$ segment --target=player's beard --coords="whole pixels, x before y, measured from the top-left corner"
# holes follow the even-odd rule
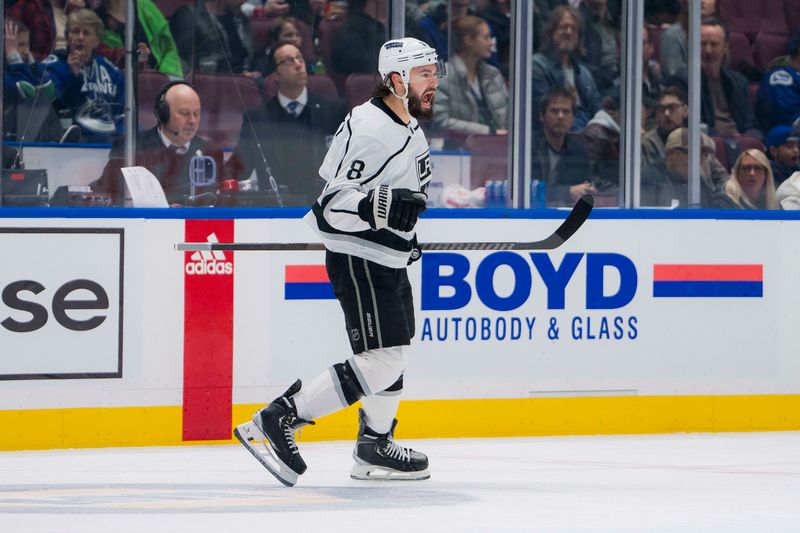
[[[432,118],[433,110],[433,97],[431,100],[431,104],[430,108],[426,110],[422,108],[421,97],[413,90],[409,92],[408,105],[409,113],[414,117],[418,119],[424,119],[428,120]]]

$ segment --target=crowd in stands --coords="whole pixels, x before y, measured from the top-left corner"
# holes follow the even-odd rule
[[[124,113],[125,29],[129,22],[133,26],[139,84],[137,91],[139,129],[157,141],[156,130],[168,122],[149,116],[153,98],[168,81],[185,80],[195,92],[203,111],[192,135],[209,137],[232,154],[218,168],[218,181],[254,179],[259,189],[281,191],[288,202],[307,206],[321,187],[316,172],[331,137],[350,107],[369,98],[374,87],[378,50],[388,38],[389,0],[138,0],[135,21],[127,21],[127,0],[9,0],[5,3],[4,46],[4,141],[114,143],[113,160],[118,162]],[[732,208],[778,208],[779,188],[800,189],[800,179],[790,179],[800,168],[800,2],[793,0],[701,0],[701,206]],[[548,205],[567,205],[586,192],[617,199],[619,182],[622,0],[533,0],[534,28],[531,67],[535,131],[531,175],[547,184]],[[444,138],[446,148],[466,147],[470,136],[507,137],[510,125],[511,0],[406,0],[406,33],[432,45],[447,63],[448,75],[440,84],[432,119],[422,124],[429,136]],[[688,0],[645,0],[642,73],[642,206],[687,206]],[[209,97],[202,79],[236,78],[223,98]],[[119,185],[115,166],[98,183]],[[470,185],[480,187],[486,177],[476,176]]]

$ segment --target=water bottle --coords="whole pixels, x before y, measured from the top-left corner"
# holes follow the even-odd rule
[[[496,207],[496,182],[492,180],[487,180],[485,183],[485,206],[488,208],[492,208]]]
[[[546,207],[546,185],[542,180],[534,179],[530,181],[530,209],[542,209]]]
[[[508,188],[507,185],[507,180],[498,180],[497,207],[502,208],[506,208],[508,204],[507,193]]]

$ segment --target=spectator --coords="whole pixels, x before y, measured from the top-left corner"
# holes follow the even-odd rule
[[[261,74],[266,77],[275,72],[276,67],[273,61],[274,56],[274,52],[277,47],[287,43],[295,45],[298,49],[302,50],[302,35],[298,25],[298,19],[291,17],[281,17],[275,21],[268,34],[268,43],[266,49],[257,53],[254,59],[253,66],[253,70]],[[311,74],[313,73],[313,58],[303,57],[306,64],[307,71]]]
[[[200,72],[219,73],[241,73],[254,76],[251,69],[252,54],[248,21],[241,11],[242,0],[205,0],[197,11],[194,5],[183,5],[174,12],[170,21],[170,28],[175,39],[185,72],[195,70]]]
[[[479,14],[488,24],[495,40],[497,57],[496,63],[504,78],[508,79],[509,75],[511,23],[511,0],[487,0],[487,5]]]
[[[701,59],[702,81],[701,120],[708,126],[709,135],[721,135],[748,134],[760,139],[764,136],[757,130],[755,119],[749,100],[748,81],[743,75],[725,65],[728,47],[728,28],[721,19],[711,17],[703,20],[701,27]]]
[[[730,178],[724,184],[723,191],[734,204],[736,208],[745,209],[780,209],[777,199],[776,190],[772,170],[766,155],[759,149],[748,149],[741,153],[734,164]]]
[[[783,124],[787,125],[791,124],[800,117],[800,31],[793,35],[788,44],[787,49],[789,60],[787,64],[776,65],[764,75],[758,90],[756,108],[759,124],[762,130],[767,132],[776,125]]]
[[[383,0],[349,0],[347,17],[338,33],[334,38],[333,49],[333,62],[336,71],[343,74],[360,73],[373,73],[381,46],[387,39],[387,33],[385,24],[387,15],[387,6]]]
[[[665,159],[646,166],[642,169],[640,204],[644,207],[656,206],[667,207],[689,207],[688,202],[689,173],[688,154],[688,128],[677,128],[670,133],[665,144]],[[714,183],[710,175],[708,161],[714,152],[714,142],[708,135],[701,133],[700,207],[709,208],[730,208],[736,206]]]
[[[248,180],[254,169],[257,175],[260,190],[270,190],[270,173],[279,185],[285,185],[293,201],[284,201],[284,205],[307,205],[319,196],[325,183],[319,176],[318,171],[327,150],[326,140],[334,134],[347,113],[344,102],[314,95],[307,91],[308,76],[305,63],[299,48],[289,43],[278,46],[274,51],[275,75],[278,86],[278,94],[270,100],[248,120],[244,120],[238,145],[234,154],[227,163],[226,175]]]
[[[582,16],[585,30],[584,39],[584,47],[586,51],[584,58],[586,64],[593,76],[599,92],[604,92],[611,88],[620,73],[619,32],[612,23],[607,0],[584,0],[580,5],[580,12]]]
[[[538,102],[547,93],[556,87],[563,86],[573,91],[576,98],[576,105],[572,130],[577,131],[583,128],[600,108],[600,96],[593,78],[588,68],[579,60],[582,29],[582,22],[579,13],[574,8],[567,6],[559,6],[553,12],[546,26],[542,52],[534,54],[532,61],[532,85],[534,102]]]
[[[218,170],[215,182],[219,180],[219,174],[223,167],[223,151],[212,141],[203,139],[197,136],[201,115],[201,101],[195,90],[187,82],[175,81],[166,84],[157,96],[153,107],[158,123],[154,128],[138,133],[136,140],[135,165],[144,167],[154,174],[160,183],[169,202],[173,205],[185,204],[191,191],[189,172],[190,161],[196,155],[206,155],[212,157]],[[111,194],[114,205],[123,206],[125,188],[124,179],[120,169],[125,166],[124,155],[124,137],[119,137],[114,142],[106,165],[100,178],[91,184],[93,191]],[[215,184],[203,190],[209,192],[217,190]]]
[[[688,31],[688,12],[686,4],[686,0],[680,0],[681,7],[676,22],[671,25],[662,33],[660,42],[659,53],[659,61],[663,75],[667,78],[673,77],[688,78],[688,72],[687,68],[688,62],[687,29]]]
[[[449,59],[448,27],[449,21],[453,21],[464,16],[476,14],[469,7],[471,3],[470,0],[453,0],[439,3],[428,11],[428,15],[419,20],[417,25],[420,32],[419,39],[427,43],[435,49],[439,58],[443,60]]]
[[[56,50],[67,48],[67,40],[65,32],[67,15],[76,9],[85,7],[85,0],[16,0],[7,11],[6,17],[20,22],[31,30],[30,41],[30,48],[36,61],[42,61]]]
[[[134,31],[134,40],[137,44],[137,58],[140,68],[149,68],[176,78],[183,78],[183,71],[175,42],[169,27],[169,23],[153,0],[136,0],[137,14]],[[124,68],[124,38],[127,13],[126,8],[126,0],[104,0],[98,12],[104,22],[106,30],[102,39],[103,48],[99,48],[98,52],[111,60],[119,68]]]
[[[611,199],[615,200],[618,194],[619,180],[620,136],[621,132],[618,122],[618,109],[611,109],[611,113],[602,108],[578,134],[589,154],[591,161],[591,169],[592,183],[599,194],[605,196],[607,201]]]
[[[787,210],[800,210],[800,172],[795,172],[778,187],[776,193],[776,197],[782,209]]]
[[[650,111],[654,108],[664,86],[663,79],[660,66],[657,61],[652,59],[653,51],[653,45],[651,39],[651,33],[648,25],[643,25],[642,97],[643,103],[647,109],[643,117],[645,123],[647,128],[652,128],[654,124]],[[611,88],[607,91],[605,96],[618,96],[621,92],[622,78],[620,75],[613,83]]]
[[[591,181],[591,163],[588,151],[578,136],[569,134],[574,121],[575,101],[574,93],[563,87],[556,87],[544,96],[539,105],[539,119],[542,124],[542,134],[535,138],[533,150],[533,160],[532,179],[538,179],[546,183],[547,199],[548,205],[570,205],[584,194],[588,193],[593,194],[597,192]]]
[[[453,37],[454,53],[448,63],[448,76],[439,83],[439,92],[434,110],[433,125],[438,128],[470,134],[507,134],[509,115],[509,95],[502,75],[498,69],[486,63],[491,54],[492,41],[488,24],[481,18],[474,16],[466,16],[455,20],[453,24],[454,33]]]
[[[671,132],[680,127],[684,126],[688,116],[688,105],[686,93],[677,87],[667,87],[662,92],[654,109],[656,126],[645,133],[641,141],[642,159],[642,166],[655,164],[665,159],[665,145],[667,138]]]
[[[767,135],[766,144],[776,187],[778,187],[794,173],[800,169],[800,137],[790,126],[780,125],[771,129]]]
[[[4,89],[3,95],[4,109],[4,139],[21,141],[60,141],[64,132],[53,106],[53,100],[55,96],[55,87],[43,65],[35,60],[30,50],[30,32],[24,25],[7,18],[4,25],[4,49],[5,55],[3,75]],[[64,140],[76,141],[76,137]]]
[[[80,126],[82,140],[92,142],[110,142],[115,134],[122,133],[124,106],[124,81],[122,73],[105,58],[95,53],[104,29],[103,23],[95,13],[87,9],[78,9],[68,15],[66,24],[67,50],[58,50],[42,62],[49,71],[56,88],[55,108],[72,114],[75,123]]]
[[[712,17],[710,16],[718,17],[719,13],[717,4],[716,0],[701,0],[701,17]]]
[[[307,24],[313,29],[317,28],[324,14],[328,0],[246,0],[245,4],[242,5],[241,10],[248,18],[252,17],[257,11],[260,16],[267,18],[282,17],[291,17],[301,20]]]

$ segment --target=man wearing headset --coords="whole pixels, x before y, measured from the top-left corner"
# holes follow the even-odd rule
[[[434,49],[421,41],[407,37],[382,44],[377,65],[382,79],[370,100],[354,108],[337,131],[318,173],[327,184],[306,218],[326,246],[326,269],[342,309],[353,356],[333,365],[308,382],[296,381],[286,392],[233,431],[237,438],[284,485],[293,486],[306,468],[295,441],[295,430],[313,420],[361,401],[359,432],[353,454],[355,463],[349,475],[356,480],[395,479],[421,480],[430,477],[426,455],[397,444],[394,439],[395,417],[403,387],[403,376],[414,332],[414,308],[406,266],[420,257],[414,227],[426,204],[426,190],[431,178],[429,145],[416,118],[431,117],[438,80],[445,73]]]
[[[134,166],[144,166],[157,177],[171,206],[192,204],[201,193],[216,191],[223,163],[223,150],[213,141],[197,137],[200,121],[201,105],[199,96],[190,84],[179,80],[164,85],[154,101],[154,112],[158,122],[155,127],[138,133]],[[110,193],[114,205],[123,206],[125,189],[124,180],[120,169],[124,166],[124,138],[120,137],[113,143],[108,162],[100,178],[91,184],[92,191]],[[196,197],[191,199],[190,167],[195,156],[210,156],[214,161],[213,166],[206,160],[199,168],[195,159],[194,175],[203,175],[210,183],[194,191]],[[208,201],[213,204],[213,198]]]

